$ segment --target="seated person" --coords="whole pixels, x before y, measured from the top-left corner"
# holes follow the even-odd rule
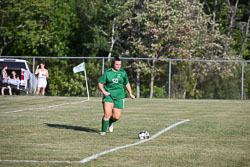
[[[12,70],[12,77],[8,79],[8,84],[15,85],[17,86],[17,89],[19,89],[20,82],[19,77],[14,70],[13,72]]]
[[[17,75],[15,71],[12,71],[11,73],[11,77],[12,79],[16,79],[17,77]]]

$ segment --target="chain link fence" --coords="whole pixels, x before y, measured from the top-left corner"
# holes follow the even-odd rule
[[[134,94],[139,98],[155,98],[206,99],[250,99],[250,60],[205,60],[183,59],[171,59],[135,58],[122,57],[122,66],[127,72]],[[24,59],[29,61],[33,72],[38,64],[42,61],[46,63],[46,67],[49,71],[50,77],[48,80],[48,86],[46,90],[46,95],[67,96],[86,96],[86,90],[84,74],[83,73],[73,74],[72,68],[85,61],[88,80],[90,96],[95,97],[100,95],[97,85],[98,80],[102,73],[111,66],[111,62],[110,58],[104,57],[54,57],[32,56],[1,56],[1,58],[10,59]]]

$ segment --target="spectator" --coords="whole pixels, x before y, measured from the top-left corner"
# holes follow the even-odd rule
[[[20,82],[19,77],[16,73],[15,71],[12,71],[11,77],[12,76],[8,81],[8,83],[12,85],[16,85],[18,90],[19,88]]]
[[[5,64],[1,72],[2,82],[2,86],[1,93],[3,97],[4,95],[4,91],[7,87],[9,90],[9,95],[12,95],[12,90],[9,84],[8,83],[9,76],[8,75],[6,69],[7,71],[8,66],[6,65]]]
[[[35,73],[37,75],[38,73],[38,84],[36,94],[38,95],[40,91],[40,88],[42,88],[42,95],[46,94],[45,93],[45,89],[47,85],[47,79],[49,76],[48,71],[49,70],[45,69],[45,63],[41,62],[43,63],[39,63],[41,64],[37,66]]]

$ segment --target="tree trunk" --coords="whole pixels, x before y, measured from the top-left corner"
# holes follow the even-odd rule
[[[184,88],[183,93],[183,99],[186,99],[186,92],[187,94],[186,88]]]
[[[112,55],[112,52],[114,45],[116,41],[115,36],[114,38],[115,32],[115,22],[116,18],[114,18],[113,22],[114,20],[112,27],[111,43],[110,50],[109,51],[108,58],[109,58],[108,60],[109,62]]]
[[[233,28],[234,22],[238,7],[238,4],[239,0],[237,0],[235,4],[234,9],[232,7],[230,3],[230,0],[228,0],[228,5],[230,9],[230,24],[228,30],[228,34],[226,35],[230,36],[231,30]]]
[[[242,57],[242,53],[243,53],[245,45],[248,39],[249,29],[250,20],[250,16],[249,15],[248,21],[246,25],[246,29],[245,38],[243,42],[242,43],[241,48],[239,53],[239,57]]]
[[[150,98],[154,97],[153,96],[153,93],[154,89],[153,91],[154,86],[155,72],[155,59],[153,59],[153,63],[151,67],[152,67],[151,77],[150,88]]]
[[[215,29],[216,16],[217,8],[217,0],[213,0],[215,1],[214,4],[213,18],[214,25],[213,26],[213,32]]]
[[[10,40],[11,41],[6,42],[6,37],[3,37],[3,45],[4,46],[0,47],[0,56],[2,56],[3,50],[10,44],[14,41],[14,39]]]

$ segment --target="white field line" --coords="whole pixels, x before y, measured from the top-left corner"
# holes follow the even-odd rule
[[[70,163],[68,164],[75,163],[85,163],[92,160],[97,158],[101,156],[109,153],[112,152],[129,147],[141,144],[154,139],[162,134],[167,131],[168,131],[173,128],[177,126],[186,122],[191,121],[188,119],[181,121],[173,124],[166,128],[160,131],[148,139],[142,140],[141,140],[138,142],[132,144],[128,144],[123,146],[121,146],[105,151],[91,156],[86,158],[79,161],[57,161],[39,160],[0,160],[0,162],[17,163]]]
[[[81,103],[89,101],[90,100],[82,100],[84,101],[80,101],[68,103],[63,103],[55,105],[42,107],[38,108],[29,108],[18,110],[4,112],[1,113],[14,113],[26,111],[35,110],[40,110],[54,108],[59,107],[64,105],[68,105]]]
[[[69,163],[67,164],[75,163],[79,163],[79,161],[54,161],[40,160],[0,160],[0,164],[2,161],[2,163],[6,162],[4,163]]]
[[[154,139],[163,133],[175,127],[176,126],[177,126],[188,121],[191,121],[187,119],[188,120],[184,120],[171,125],[168,127],[160,131],[148,139],[142,140],[138,142],[131,144],[126,145],[117,147],[100,153],[93,155],[84,159],[79,162],[81,163],[85,163],[94,159],[98,158],[98,157],[109,153],[114,151],[118,151],[117,150],[129,147],[141,144]]]

